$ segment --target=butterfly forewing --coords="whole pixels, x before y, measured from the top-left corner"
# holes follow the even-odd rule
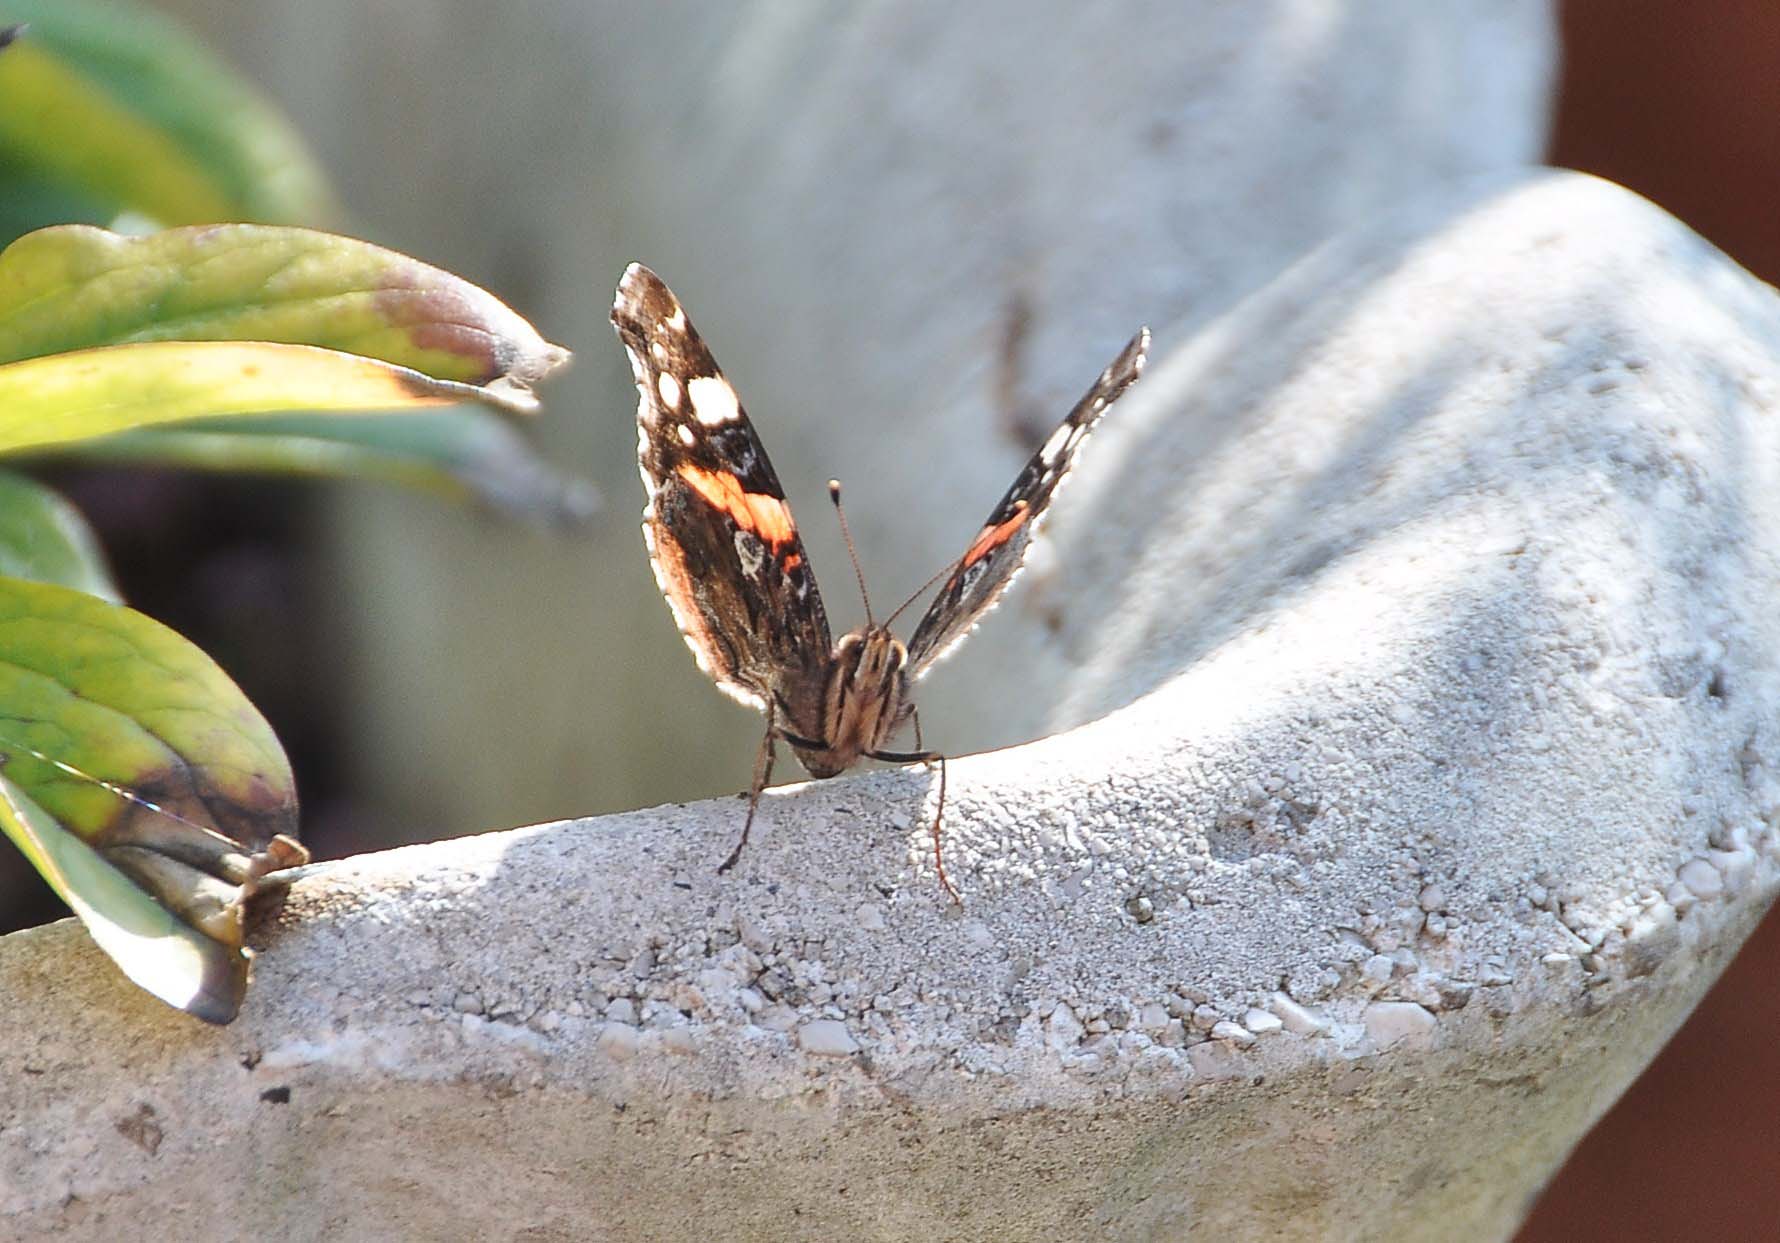
[[[1150,338],[1146,328],[1135,335],[1027,463],[955,566],[918,625],[908,645],[911,673],[917,677],[966,637],[983,615],[994,606],[1022,565],[1032,537],[1046,514],[1051,498],[1072,467],[1080,447],[1108,407],[1141,376]]]
[[[648,496],[642,525],[656,579],[699,666],[729,695],[754,706],[817,703],[832,642],[820,596],[780,482],[733,390],[671,290],[648,268],[632,263],[619,285],[611,317],[628,354],[639,393],[639,465]],[[793,729],[812,727],[796,720],[785,723]]]

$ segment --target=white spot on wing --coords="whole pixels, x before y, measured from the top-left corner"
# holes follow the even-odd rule
[[[689,448],[693,446],[696,442],[696,437],[691,428],[683,424],[677,427],[677,433],[679,438],[683,445]]]
[[[659,341],[653,341],[650,346],[650,353],[657,363],[665,365],[668,359],[668,352],[664,344]]]
[[[740,417],[739,402],[732,387],[722,377],[702,376],[688,381],[687,389],[699,421],[707,426],[716,426],[735,421]]]
[[[663,404],[672,409],[678,409],[681,399],[681,387],[679,381],[671,374],[667,372],[660,372],[656,378],[656,386]]]
[[[683,309],[676,301],[673,311],[664,321],[667,327],[676,332],[683,332],[686,327],[686,319]]]

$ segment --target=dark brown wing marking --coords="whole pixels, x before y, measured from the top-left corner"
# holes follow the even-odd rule
[[[630,359],[638,393],[639,466],[648,496],[642,525],[657,583],[700,667],[731,697],[763,710],[776,695],[781,703],[820,703],[820,686],[832,643],[822,602],[779,480],[738,399],[675,296],[651,270],[632,263],[618,286],[611,318]],[[810,731],[816,723],[786,720],[788,729]]]
[[[1073,465],[1080,448],[1107,408],[1141,377],[1149,344],[1149,331],[1143,328],[1128,343],[1025,466],[961,558],[921,620],[908,644],[911,676],[918,677],[966,637],[985,613],[993,608],[1022,565],[1033,534],[1044,519],[1051,500]]]

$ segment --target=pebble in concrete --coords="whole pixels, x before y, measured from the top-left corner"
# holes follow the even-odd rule
[[[1423,1006],[1410,1002],[1386,1002],[1372,1002],[1364,1011],[1364,1024],[1367,1035],[1378,1048],[1386,1048],[1402,1044],[1411,1047],[1424,1047],[1431,1044],[1438,1024],[1437,1017]]]
[[[1253,1045],[1256,1039],[1254,1034],[1237,1023],[1227,1020],[1221,1020],[1213,1025],[1210,1032],[1212,1039],[1228,1041],[1239,1047],[1247,1047]]]
[[[1296,1035],[1306,1036],[1318,1034],[1327,1028],[1327,1022],[1322,1016],[1302,1005],[1283,993],[1276,993],[1270,1003],[1271,1011],[1277,1015],[1286,1030]]]
[[[1723,874],[1707,860],[1695,858],[1683,865],[1679,872],[1679,879],[1694,896],[1703,899],[1717,898],[1724,890]]]
[[[598,1050],[617,1062],[629,1061],[636,1055],[640,1042],[640,1032],[634,1027],[620,1023],[607,1023],[602,1028],[596,1042]]]
[[[1242,1026],[1257,1037],[1282,1030],[1283,1020],[1277,1015],[1264,1009],[1252,1008],[1246,1012]]]
[[[804,1052],[813,1056],[845,1057],[859,1052],[859,1046],[843,1022],[829,1019],[820,1019],[807,1022],[797,1029],[797,1038],[799,1046]]]

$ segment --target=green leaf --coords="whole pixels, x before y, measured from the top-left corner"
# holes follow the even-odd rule
[[[230,219],[290,223],[331,219],[334,206],[320,171],[297,134],[268,102],[174,23],[149,11],[120,3],[88,3],[83,0],[6,0],[4,19],[28,23],[25,33],[0,56],[0,160],[41,173],[117,210],[132,210],[167,226]]]
[[[485,396],[489,390],[437,380],[406,369],[344,353],[304,346],[238,342],[158,342],[73,352],[0,366],[0,452],[87,439],[124,430],[214,415],[249,412],[390,410],[445,405]]]
[[[121,598],[111,579],[103,555],[89,526],[75,507],[57,493],[35,481],[9,471],[0,471],[0,576],[60,584],[119,603]]]
[[[369,243],[311,230],[248,225],[181,228],[135,238],[75,224],[39,230],[0,250],[0,363],[104,345],[174,341],[253,341],[311,345],[380,360],[438,379],[477,387],[474,397],[525,411],[537,405],[529,387],[567,362],[568,352],[545,341],[532,326],[489,293],[447,272]]]
[[[500,516],[564,528],[584,522],[598,507],[598,495],[589,483],[554,472],[511,425],[484,411],[460,408],[403,415],[263,416],[252,419],[222,418],[195,425],[136,431],[43,451],[58,458],[111,463],[138,463],[208,471],[259,472],[293,476],[368,478],[480,504]]]
[[[29,231],[48,225],[66,223],[102,224],[115,219],[116,213],[110,207],[71,188],[0,156],[0,243],[12,240]]]
[[[87,928],[96,942],[138,986],[163,1001],[212,1023],[227,1023],[235,1017],[247,985],[248,960],[245,954],[213,940],[186,924],[84,842],[65,831],[13,783],[0,774],[0,826]]]
[[[308,856],[293,839],[297,805],[289,764],[269,726],[221,670],[182,637],[137,612],[62,586],[0,577],[0,769],[10,797],[0,800],[0,824],[134,979],[207,1021],[228,1022],[238,1009],[246,981],[243,908],[271,871],[301,863]],[[199,935],[169,934],[165,914]]]

